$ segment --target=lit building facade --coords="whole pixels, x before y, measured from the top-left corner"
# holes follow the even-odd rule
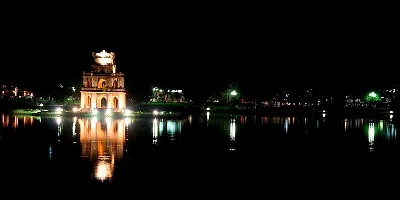
[[[115,52],[107,52],[104,50],[98,53],[92,52],[94,63],[90,72],[83,72],[83,82],[81,92],[81,111],[85,112],[89,112],[95,109],[109,109],[113,112],[123,112],[126,108],[126,92],[124,84],[124,73],[118,72],[116,71],[115,58]]]
[[[25,90],[20,90],[18,87],[14,86],[1,85],[1,89],[0,98],[5,99],[31,99],[34,97],[33,92]]]

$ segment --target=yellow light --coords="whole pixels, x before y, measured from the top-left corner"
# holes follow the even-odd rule
[[[105,57],[110,57],[110,53],[109,53],[104,50],[102,52],[98,53],[96,53],[96,56],[104,58]]]
[[[113,52],[109,53],[104,50],[103,51],[99,53],[95,53],[93,56],[97,57],[95,58],[95,62],[102,65],[112,64],[113,62],[114,54]]]
[[[111,58],[98,58],[98,62],[102,65],[106,65],[110,63],[112,63],[111,60]]]

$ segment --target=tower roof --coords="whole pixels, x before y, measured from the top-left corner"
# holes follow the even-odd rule
[[[100,65],[112,65],[114,64],[115,54],[114,52],[107,52],[104,50],[100,52],[92,52],[92,55],[94,59],[95,63],[99,64]]]

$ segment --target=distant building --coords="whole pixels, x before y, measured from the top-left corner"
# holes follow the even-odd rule
[[[92,64],[92,71],[88,72],[83,71],[83,83],[81,91],[81,111],[87,112],[96,109],[110,109],[114,112],[123,112],[126,108],[126,93],[124,83],[124,73],[118,72],[116,70],[116,65],[114,64],[115,56],[114,52],[109,53],[104,50],[98,53],[92,52],[92,55],[94,59],[94,64]]]
[[[5,99],[27,99],[32,100],[34,97],[33,92],[27,90],[19,89],[18,87],[14,86],[1,85],[1,93],[0,98]]]
[[[185,102],[185,99],[183,91],[181,90],[176,89],[172,90],[165,90],[155,87],[153,89],[153,96],[151,100],[153,102],[177,102],[175,103],[181,102]]]

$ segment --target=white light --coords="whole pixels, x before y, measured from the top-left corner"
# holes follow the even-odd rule
[[[97,109],[93,109],[92,114],[97,115],[98,114],[98,110]]]
[[[57,109],[56,107],[56,112],[59,113],[63,111],[63,109],[58,107]]]
[[[126,109],[124,113],[127,117],[128,116],[130,115],[132,111],[127,109],[127,111]]]

